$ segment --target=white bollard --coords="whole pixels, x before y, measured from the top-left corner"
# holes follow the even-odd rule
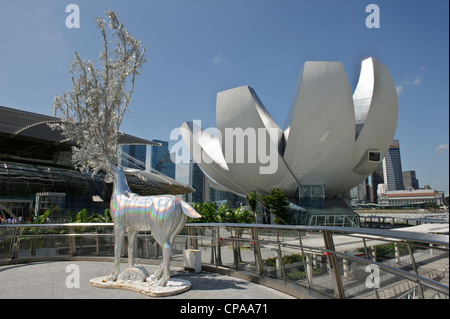
[[[201,272],[202,268],[201,259],[201,250],[188,249],[183,251],[183,257],[184,268],[187,269],[192,269],[197,273]]]

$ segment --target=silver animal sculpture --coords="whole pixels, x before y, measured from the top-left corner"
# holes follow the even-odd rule
[[[157,281],[156,286],[165,286],[170,278],[170,269],[169,265],[173,240],[183,228],[188,217],[197,218],[201,217],[189,204],[172,195],[148,196],[140,196],[131,192],[128,186],[123,168],[119,166],[111,166],[114,173],[114,183],[113,192],[110,205],[112,217],[114,221],[115,241],[115,246],[114,251],[115,257],[113,269],[109,279],[116,282],[120,267],[120,258],[122,245],[125,233],[128,233],[128,259],[130,268],[134,266],[134,255],[136,243],[136,236],[139,231],[151,231],[154,238],[162,248],[163,252],[163,258],[162,262],[155,273],[150,278],[151,281]]]

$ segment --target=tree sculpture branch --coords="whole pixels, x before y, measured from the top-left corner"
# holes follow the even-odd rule
[[[97,27],[102,33],[103,48],[98,57],[99,67],[96,67],[92,61],[81,58],[75,50],[70,70],[73,87],[70,91],[63,91],[61,95],[54,98],[53,106],[63,115],[61,123],[49,124],[53,129],[59,129],[66,138],[75,142],[73,149],[72,160],[75,166],[81,170],[91,170],[95,173],[101,170],[108,171],[111,164],[116,166],[119,162],[118,153],[118,136],[120,127],[127,108],[131,100],[136,75],[140,73],[142,65],[146,62],[145,48],[139,39],[134,39],[129,33],[113,11],[109,10],[105,12],[109,21],[108,26],[112,33],[113,41],[108,41],[106,21],[100,17],[96,17]]]

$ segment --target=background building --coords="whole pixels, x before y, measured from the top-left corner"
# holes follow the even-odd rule
[[[380,194],[379,204],[390,205],[423,205],[428,203],[433,204],[440,206],[444,205],[445,201],[443,191],[438,191],[426,185],[426,187],[422,189],[414,189],[395,191],[387,191]]]
[[[401,190],[405,189],[403,182],[403,177],[401,161],[399,141],[397,140],[393,140],[390,146],[388,151],[385,156],[383,163],[384,182],[386,185],[386,189],[390,191]]]
[[[421,189],[417,178],[415,170],[402,171],[399,141],[394,139],[385,158],[380,165],[370,176],[370,181],[367,180],[351,190],[352,204],[355,205],[367,203],[383,205],[390,205],[394,206],[405,205],[422,206],[428,203],[432,203],[440,206],[444,205],[444,192],[433,189],[428,185]],[[367,189],[367,183],[369,183],[369,196],[362,190]]]
[[[416,172],[413,170],[409,170],[411,171],[403,171],[403,181],[405,189],[419,189],[419,182],[417,178],[416,177]]]
[[[280,127],[270,115],[252,87],[242,86],[219,92],[216,101],[216,117],[217,131],[222,133],[216,135],[202,129],[199,121],[185,122],[182,126],[182,136],[193,157],[205,174],[221,187],[244,197],[252,191],[262,195],[269,194],[273,188],[281,189],[291,203],[305,209],[317,218],[317,225],[334,224],[335,217],[351,220],[351,225],[356,214],[351,210],[349,192],[378,167],[388,150],[394,136],[398,117],[398,100],[394,82],[387,68],[373,58],[362,60],[360,78],[352,96],[346,72],[341,62],[310,61],[304,63],[284,127]]]
[[[67,221],[67,211],[77,212],[83,209],[87,209],[87,214],[98,213],[103,215],[104,210],[109,207],[109,201],[111,194],[112,184],[104,182],[104,173],[100,172],[93,176],[90,172],[81,172],[73,167],[71,160],[73,142],[67,140],[56,130],[52,130],[46,123],[59,121],[59,118],[19,110],[0,106],[0,217],[5,214],[11,214],[24,220],[32,214],[39,214],[48,209],[52,210],[51,221]],[[184,194],[192,192],[191,188],[166,176],[133,169],[126,171],[128,184],[133,192],[142,195],[175,194]],[[122,132],[119,136],[119,145],[131,145],[142,144],[152,145],[156,143],[126,134]]]
[[[191,168],[192,169],[191,174],[191,185],[195,192],[191,194],[192,196],[191,201],[194,202],[207,202],[206,190],[207,180],[206,176],[203,173],[197,163],[192,163]]]
[[[384,183],[384,176],[383,171],[384,161],[382,161],[382,162],[377,168],[370,176],[370,180],[369,195],[366,199],[371,203],[377,203],[378,201],[378,197],[377,193],[378,185]]]
[[[147,149],[146,145],[121,145],[122,156],[121,165],[124,167],[136,168],[138,169],[145,170],[146,156]]]
[[[221,204],[225,204],[229,207],[238,207],[246,204],[246,199],[230,192],[222,190],[217,189],[217,186],[212,182],[209,179],[203,172],[197,163],[192,161],[188,164],[181,164],[184,165],[188,165],[187,174],[187,178],[189,186],[193,188],[195,192],[184,195],[184,200],[187,202],[216,202]]]
[[[152,145],[151,150],[151,167],[156,170],[171,178],[175,179],[175,163],[172,162],[167,141],[153,140],[153,142],[161,144],[161,146],[156,145]]]

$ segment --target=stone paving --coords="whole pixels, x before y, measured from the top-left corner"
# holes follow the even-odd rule
[[[136,292],[117,289],[104,289],[90,286],[89,281],[94,278],[108,275],[112,268],[112,262],[76,261],[54,261],[34,263],[0,266],[0,299],[18,298],[23,299],[32,299],[36,298],[43,299],[150,299],[154,298]],[[171,267],[173,278],[181,278],[191,282],[192,288],[188,291],[181,294],[167,297],[160,297],[155,299],[284,299],[295,299],[294,297],[270,288],[254,283],[223,275],[205,272],[197,273],[190,273],[180,268]],[[143,265],[150,273],[154,272],[157,266],[149,265]],[[121,264],[122,271],[127,268],[127,264]],[[77,285],[77,274],[79,274],[79,289]]]

